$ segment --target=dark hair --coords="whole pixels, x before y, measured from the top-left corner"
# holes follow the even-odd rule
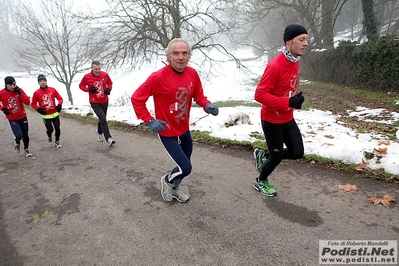
[[[92,61],[92,65],[91,63],[92,67],[94,65],[101,65],[100,61],[96,60]]]

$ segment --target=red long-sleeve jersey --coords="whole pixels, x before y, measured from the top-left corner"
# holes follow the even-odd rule
[[[160,135],[169,137],[174,136],[179,136],[189,130],[189,124],[190,112],[193,100],[200,106],[204,108],[206,104],[211,102],[204,95],[201,81],[197,72],[192,68],[187,66],[182,74],[175,72],[169,64],[149,76],[147,80],[135,91],[131,97],[132,104],[137,117],[147,123],[151,120],[152,117],[146,106],[146,102],[150,96],[153,96],[155,111],[155,115],[156,119],[166,121],[165,130],[157,132]]]
[[[89,93],[89,102],[101,104],[108,102],[108,96],[105,92],[106,88],[108,88],[112,90],[112,85],[113,83],[111,79],[107,73],[103,71],[101,71],[99,76],[95,76],[92,72],[86,74],[82,79],[79,85],[79,88],[84,91]],[[98,90],[94,93],[89,92],[89,89],[94,86]]]
[[[32,97],[31,106],[36,110],[39,108],[44,108],[46,112],[47,116],[53,114],[57,112],[56,107],[57,103],[56,103],[55,99],[57,99],[58,104],[63,104],[63,99],[56,89],[52,87],[47,87],[46,89],[42,89],[40,88],[34,92],[33,96]]]
[[[255,100],[262,104],[261,113],[261,119],[273,123],[281,124],[289,121],[293,119],[293,109],[289,107],[289,98],[297,93],[300,79],[299,74],[299,62],[294,63],[288,60],[283,53],[280,53],[268,63],[259,83],[255,91]]]
[[[20,88],[21,94],[18,94],[18,93],[14,91],[10,91],[4,88],[0,92],[0,110],[4,107],[8,109],[10,113],[10,115],[6,115],[7,120],[18,120],[23,118],[26,117],[26,113],[24,105],[28,105],[30,104],[30,100],[29,98],[24,91]]]

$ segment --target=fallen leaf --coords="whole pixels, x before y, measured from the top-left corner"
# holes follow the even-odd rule
[[[377,145],[390,145],[390,142],[387,140],[383,140],[379,141],[379,144]]]
[[[382,198],[374,197],[369,198],[370,201],[373,201],[374,205],[381,204],[386,207],[393,207],[393,204],[391,204],[395,201],[393,197],[388,195],[386,195]]]
[[[368,163],[362,159],[362,163],[357,165],[356,166],[355,170],[360,171],[361,171],[365,168],[366,168]]]
[[[357,189],[356,185],[347,184],[345,185],[339,185],[338,187],[340,190],[344,190],[348,192],[350,192],[352,190],[357,190]]]
[[[320,146],[334,146],[334,144],[328,143],[324,143]]]
[[[374,152],[375,151],[381,154],[387,154],[387,152],[388,148],[386,147],[380,147],[378,148],[374,148]]]
[[[330,135],[325,135],[325,137],[330,139],[334,139],[334,136]]]

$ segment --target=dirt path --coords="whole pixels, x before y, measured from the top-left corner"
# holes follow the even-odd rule
[[[71,119],[61,119],[63,148],[56,149],[47,143],[42,122],[36,113],[28,112],[30,126],[31,148],[34,157],[28,158],[14,152],[10,130],[4,116],[0,128],[0,265],[238,265],[318,265],[319,240],[360,240],[390,240],[399,238],[399,212],[397,207],[387,208],[381,205],[375,206],[368,201],[368,197],[389,194],[398,198],[398,185],[367,179],[352,179],[344,173],[310,166],[306,164],[294,162],[283,162],[273,174],[270,181],[276,188],[278,196],[274,198],[266,198],[252,188],[252,183],[256,175],[252,153],[247,151],[195,144],[192,162],[194,171],[182,182],[182,189],[190,194],[191,200],[185,205],[177,202],[165,203],[160,196],[160,177],[174,167],[154,134],[112,130],[117,145],[111,148],[104,143],[98,142],[92,125],[84,125]],[[352,183],[358,187],[358,191],[346,192],[338,189],[338,184]]]

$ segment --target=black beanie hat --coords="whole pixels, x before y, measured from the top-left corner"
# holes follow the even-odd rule
[[[43,74],[39,74],[38,77],[38,83],[40,80],[44,80],[47,81],[45,76]]]
[[[12,84],[16,82],[14,78],[15,77],[8,76],[4,79],[6,85],[7,84]]]
[[[289,40],[293,39],[298,36],[302,34],[308,34],[307,30],[302,26],[298,24],[291,24],[287,26],[284,32],[283,39],[284,39],[284,43]]]

